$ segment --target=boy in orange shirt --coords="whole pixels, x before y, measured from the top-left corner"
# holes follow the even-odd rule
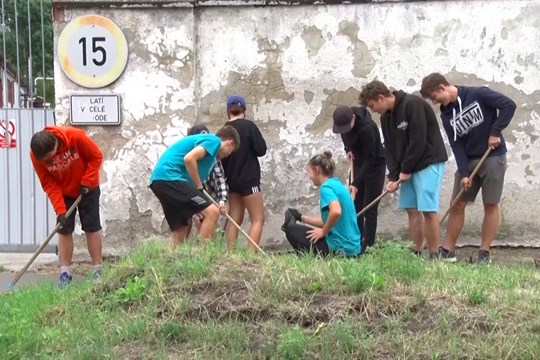
[[[66,211],[81,194],[82,199],[77,207],[82,228],[86,235],[88,248],[92,260],[93,268],[92,274],[95,279],[101,275],[102,249],[102,239],[99,206],[100,189],[99,184],[99,173],[103,160],[103,155],[100,149],[87,135],[83,130],[73,127],[65,127],[49,126],[32,136],[31,143],[31,159],[42,186],[49,198],[57,215],[57,221],[61,226],[59,232],[59,253],[61,269],[58,285],[62,287],[70,283],[72,279],[72,272],[71,268],[73,251],[73,238],[72,234],[74,230],[76,210],[66,219]]]

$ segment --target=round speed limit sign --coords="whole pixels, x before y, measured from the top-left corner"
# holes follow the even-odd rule
[[[126,39],[120,28],[110,20],[98,15],[84,15],[71,20],[60,34],[58,42],[58,59],[61,67],[65,74],[75,83],[86,88],[102,88],[112,83],[118,79],[126,67],[128,55],[128,48]]]

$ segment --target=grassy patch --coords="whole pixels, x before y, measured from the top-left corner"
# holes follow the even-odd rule
[[[52,284],[17,290],[0,296],[0,359],[44,358],[67,359],[304,359],[309,358],[332,359],[388,359],[399,358],[422,359],[473,358],[492,359],[531,359],[540,357],[540,276],[532,266],[487,267],[424,261],[399,245],[390,243],[385,247],[372,249],[361,259],[300,257],[290,254],[265,257],[240,250],[227,254],[219,241],[202,247],[187,244],[172,254],[162,243],[150,242],[137,249],[128,257],[105,269],[104,276],[99,282],[86,281],[58,291]]]

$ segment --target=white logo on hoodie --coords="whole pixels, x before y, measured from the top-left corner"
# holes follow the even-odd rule
[[[449,122],[453,128],[455,133],[456,134],[461,137],[470,132],[471,129],[478,126],[484,122],[484,116],[480,107],[479,103],[476,101],[464,108],[457,114],[454,113],[453,119]]]

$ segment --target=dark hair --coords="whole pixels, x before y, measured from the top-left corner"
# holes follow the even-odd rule
[[[237,116],[242,114],[245,113],[246,110],[247,109],[239,104],[236,103],[227,108],[227,115],[230,116]]]
[[[369,100],[376,100],[379,95],[387,96],[391,95],[391,92],[387,86],[382,82],[378,80],[375,80],[363,86],[361,92],[359,96],[359,102],[366,107]]]
[[[205,124],[197,124],[190,128],[187,133],[188,136],[191,135],[199,134],[204,133],[210,133],[210,131]]]
[[[336,167],[334,162],[332,159],[332,153],[329,151],[325,151],[321,154],[318,154],[311,158],[308,163],[311,166],[319,166],[325,176],[330,177],[334,175],[335,167]]]
[[[236,146],[236,149],[238,149],[240,145],[240,137],[236,129],[233,127],[229,125],[225,125],[217,131],[216,135],[222,139],[223,140],[233,140]]]
[[[450,85],[446,78],[442,74],[438,73],[433,73],[423,78],[420,91],[422,97],[426,98],[430,98],[433,93],[439,89],[440,85],[446,86]]]
[[[36,133],[32,136],[30,144],[31,150],[37,160],[41,160],[49,153],[54,150],[58,140],[54,134],[48,131],[43,130]]]

